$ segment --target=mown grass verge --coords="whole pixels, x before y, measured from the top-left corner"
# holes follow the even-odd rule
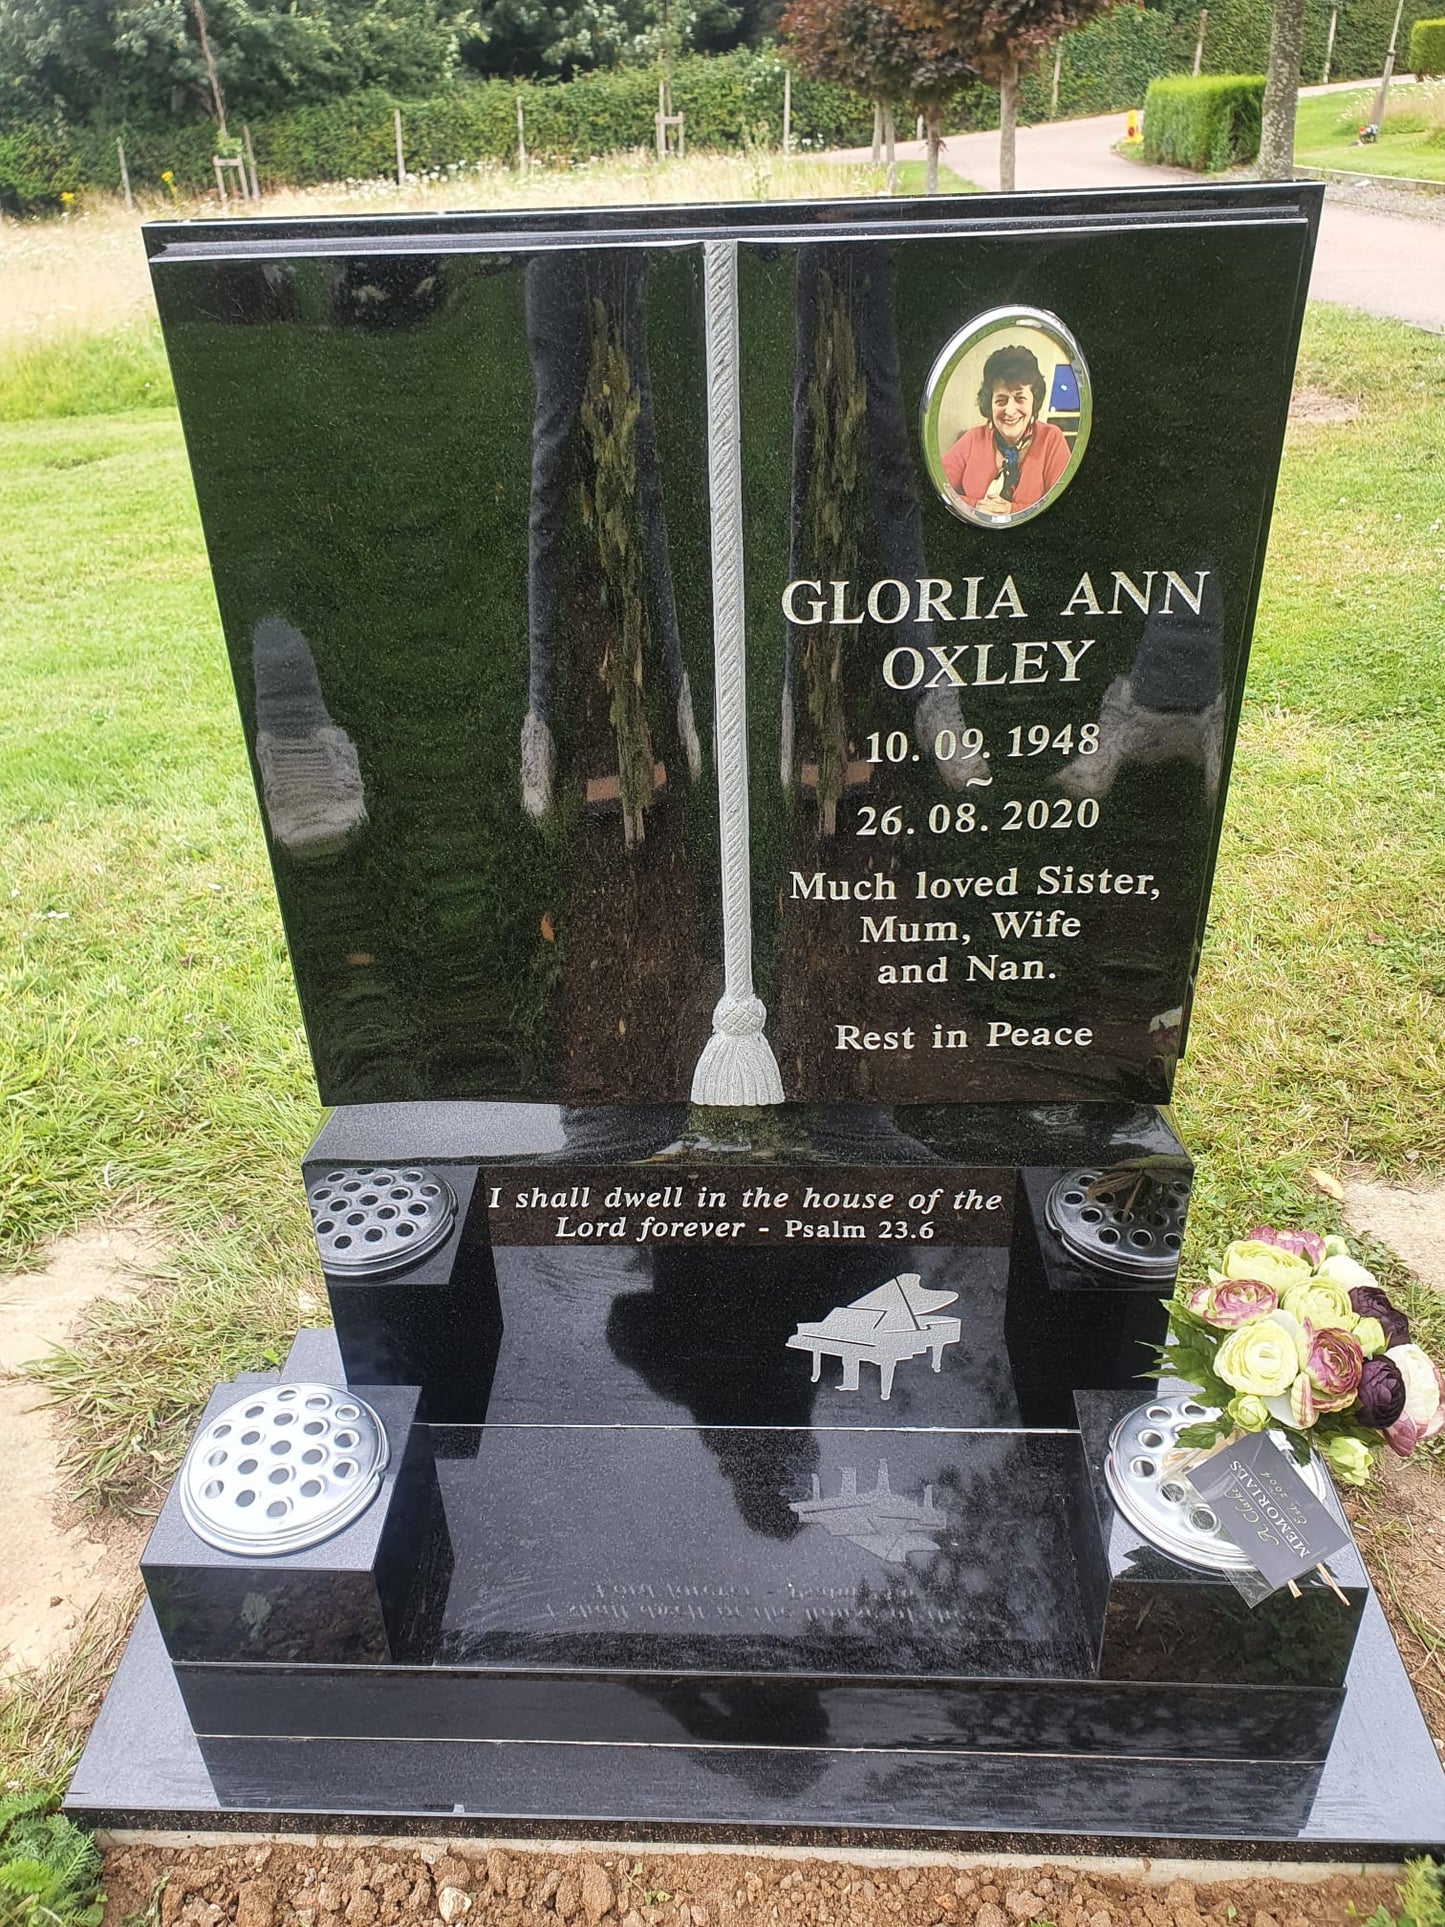
[[[1295,158],[1300,164],[1316,168],[1445,182],[1445,83],[1435,82],[1423,87],[1399,84],[1392,89],[1380,138],[1369,145],[1355,145],[1360,128],[1372,116],[1376,89],[1302,97],[1298,106],[1295,135]]]
[[[101,333],[82,331],[0,341],[0,422],[82,417],[147,408],[174,408],[175,396],[157,322]]]

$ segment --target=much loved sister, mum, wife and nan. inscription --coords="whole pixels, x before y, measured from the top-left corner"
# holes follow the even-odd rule
[[[934,701],[936,728],[876,730],[866,734],[838,840],[825,850],[829,863],[790,869],[783,894],[793,907],[856,905],[850,934],[824,909],[830,937],[854,953],[867,1010],[829,1012],[827,1042],[835,1052],[868,1055],[972,1050],[1089,1051],[1100,1031],[1100,1016],[1084,1008],[1067,1009],[1070,943],[1088,949],[1098,911],[1124,911],[1143,949],[1168,948],[1167,932],[1149,939],[1149,905],[1188,918],[1189,904],[1167,904],[1171,889],[1193,896],[1200,877],[1176,874],[1157,848],[1141,858],[1112,854],[1132,823],[1109,824],[1110,790],[1148,718],[1108,695],[1119,664],[1106,634],[954,641],[934,625],[1038,623],[1038,612],[1012,572],[995,584],[976,574],[958,580],[790,581],[780,595],[783,614],[796,627],[923,624],[925,640],[895,642],[880,654],[877,673],[885,690]],[[1056,611],[1059,620],[1207,623],[1210,569],[1086,569]],[[1014,1007],[961,1019],[953,992],[972,986],[1065,985],[1036,1010]],[[936,1015],[911,1004],[906,1021],[894,1022],[875,992],[912,987],[938,994]],[[1220,716],[1196,717],[1196,761],[1217,771]],[[1047,685],[1047,713],[1028,714],[1014,692]],[[1158,1033],[1172,1028],[1169,1011],[1147,1011]],[[944,791],[929,797],[916,778],[941,777]],[[1020,841],[1047,859],[1014,861]],[[986,836],[1008,839],[993,862]],[[1076,689],[1081,713],[1060,711]]]

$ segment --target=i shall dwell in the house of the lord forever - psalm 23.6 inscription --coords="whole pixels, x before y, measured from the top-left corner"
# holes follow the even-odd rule
[[[1321,193],[1293,183],[1053,196],[155,226],[146,236],[285,933],[326,1119],[302,1173],[335,1330],[302,1331],[282,1370],[217,1387],[142,1558],[148,1600],[68,1796],[91,1819],[333,1826],[983,1842],[1135,1841],[1183,1852],[1243,1840],[1272,1855],[1386,1857],[1445,1838],[1441,1769],[1347,1530],[1328,1569],[1250,1606],[1232,1580],[1223,1512],[1176,1504],[1158,1473],[1191,1411],[1147,1376],[1178,1265],[1193,1166],[1165,1111],[1186,1036]]]

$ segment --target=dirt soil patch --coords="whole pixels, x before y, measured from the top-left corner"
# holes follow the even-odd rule
[[[1316,388],[1305,387],[1295,391],[1291,398],[1289,409],[1289,421],[1296,423],[1323,424],[1353,421],[1359,418],[1362,409],[1358,401],[1341,397]]]
[[[1375,1237],[1392,1249],[1420,1281],[1441,1292],[1445,1292],[1445,1185],[1422,1188],[1405,1188],[1359,1177],[1346,1180],[1343,1213],[1352,1228]]]
[[[1395,1881],[1387,1875],[1333,1873],[1190,1880],[1177,1867],[1133,1874],[1024,1861],[991,1866],[946,1856],[728,1853],[620,1853],[606,1848],[511,1850],[481,1842],[358,1844],[290,1841],[178,1847],[118,1843],[106,1852],[106,1927],[141,1916],[163,1927],[395,1927],[412,1922],[497,1927],[557,1919],[581,1927],[825,1927],[831,1923],[907,1922],[912,1927],[1030,1927],[1195,1927],[1231,1921],[1237,1927],[1327,1927],[1367,1917],[1379,1903],[1395,1901]]]
[[[41,1389],[17,1374],[18,1368],[58,1344],[97,1299],[126,1297],[158,1255],[153,1240],[134,1226],[93,1226],[50,1245],[37,1268],[0,1278],[0,1456],[7,1468],[6,1504],[0,1512],[0,1679],[47,1666],[69,1646],[89,1613],[105,1595],[130,1592],[146,1523],[111,1517],[102,1522],[79,1517],[70,1503],[60,1465],[61,1443],[55,1417]]]

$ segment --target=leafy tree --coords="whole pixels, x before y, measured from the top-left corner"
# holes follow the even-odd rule
[[[308,0],[205,0],[204,16],[219,86],[234,119],[257,116],[279,107],[329,99],[372,84],[414,98],[444,85],[456,68],[460,38],[470,23],[461,0]],[[188,104],[215,111],[199,37],[199,22],[188,0],[0,0],[0,110],[58,112],[76,121],[101,112],[117,118],[175,114]]]
[[[1016,175],[1016,134],[1019,79],[1063,33],[1082,27],[1117,4],[1119,0],[896,0],[905,18],[938,34],[983,79],[998,87],[1000,94],[1000,185],[1004,191],[1014,191]]]
[[[924,116],[928,138],[926,192],[936,192],[943,111],[952,97],[975,75],[972,65],[942,32],[908,22],[901,11],[878,0],[791,0],[780,22],[780,34],[801,69],[812,77],[841,85],[883,104],[889,130],[889,160],[892,167],[892,113],[901,104]]]
[[[580,71],[635,61],[649,61],[685,51],[726,51],[754,32],[761,12],[757,0],[605,0],[483,0],[461,52],[465,65],[482,74],[512,77],[555,75],[568,78]]]

